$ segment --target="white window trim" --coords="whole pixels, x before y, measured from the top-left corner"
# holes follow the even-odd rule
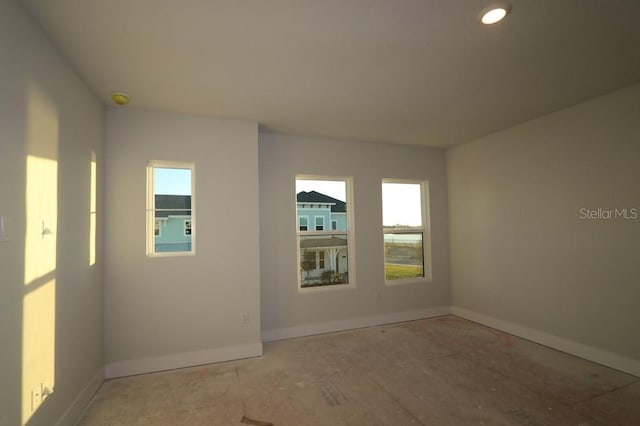
[[[353,177],[343,176],[311,175],[302,174],[295,176],[294,185],[296,180],[314,180],[344,182],[346,190],[346,197],[347,211],[346,216],[347,230],[299,231],[299,225],[296,229],[296,260],[301,258],[300,242],[299,235],[311,235],[338,234],[347,236],[347,248],[349,283],[311,287],[301,287],[300,260],[296,261],[297,288],[299,293],[311,293],[329,291],[342,291],[356,289],[356,251],[354,234],[355,230],[355,224],[354,222],[355,212],[353,200]],[[295,209],[294,213],[297,222],[297,192],[294,188]]]
[[[429,181],[417,179],[405,179],[383,178],[381,184],[381,202],[382,212],[384,215],[384,206],[382,198],[382,184],[387,183],[414,184],[421,184],[421,189],[422,227],[397,228],[392,230],[386,230],[382,224],[383,234],[422,233],[423,253],[423,269],[424,277],[392,280],[387,280],[385,275],[385,285],[391,286],[409,284],[431,282],[432,278],[431,241],[429,204],[430,204],[429,191]],[[384,272],[384,263],[383,265],[383,274]],[[383,254],[383,262],[384,260],[384,252]]]
[[[320,231],[325,231],[327,230],[325,226],[325,217],[323,216],[314,216],[314,230],[317,230],[318,223],[317,219],[322,219],[322,225],[321,225],[323,229]]]
[[[155,208],[154,179],[153,168],[170,168],[187,169],[191,171],[191,214],[192,230],[195,229],[196,221],[196,198],[195,185],[196,177],[195,162],[182,162],[170,161],[152,160],[147,163],[146,172],[147,170],[146,205],[146,253],[148,257],[164,257],[187,256],[192,256],[196,254],[196,234],[192,231],[191,237],[191,251],[169,252],[155,252]]]

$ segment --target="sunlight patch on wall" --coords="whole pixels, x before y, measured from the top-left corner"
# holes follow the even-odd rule
[[[90,196],[89,219],[90,223],[89,236],[89,266],[95,265],[96,261],[96,217],[97,213],[96,209],[97,205],[96,201],[97,179],[96,175],[97,171],[97,168],[95,152],[92,152],[92,159],[90,165]]]
[[[25,192],[26,212],[23,314],[22,365],[22,425],[26,424],[49,394],[53,392],[55,381],[55,343],[57,243],[58,185],[58,117],[56,107],[37,85],[32,84],[28,91],[27,131],[26,184]]]
[[[47,395],[52,392],[54,384],[55,362],[56,249],[57,205],[57,161],[28,155],[27,163],[26,204],[25,265],[24,277],[25,291],[23,311],[22,384],[22,416],[24,424],[32,416]]]
[[[55,233],[57,225],[57,161],[31,156],[27,156],[27,173],[26,210],[27,214],[25,244],[25,285],[28,285],[40,278],[56,270],[56,238]]]
[[[26,294],[24,298],[23,329],[23,396],[22,411],[23,425],[30,418],[47,396],[53,392],[55,377],[55,300],[56,283],[55,279],[32,284],[35,288]]]

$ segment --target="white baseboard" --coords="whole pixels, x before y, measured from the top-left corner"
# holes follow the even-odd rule
[[[67,409],[56,423],[57,426],[68,425],[73,425],[82,415],[86,409],[91,399],[104,381],[105,378],[104,369],[100,368],[85,387],[81,390],[72,403]]]
[[[640,361],[626,357],[594,347],[550,334],[515,323],[496,318],[475,312],[464,308],[452,306],[451,309],[453,315],[479,323],[499,330],[558,350],[632,375],[640,377]]]
[[[389,324],[434,317],[452,314],[449,306],[444,307],[439,307],[374,316],[311,324],[301,326],[286,328],[267,330],[262,330],[262,341],[266,342],[286,339],[327,333],[354,329]]]
[[[183,353],[150,358],[130,360],[107,364],[105,368],[105,374],[106,378],[113,378],[140,374],[187,367],[227,361],[262,356],[262,342],[256,343]]]

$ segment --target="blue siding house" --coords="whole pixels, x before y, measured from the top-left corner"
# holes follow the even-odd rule
[[[315,191],[303,191],[297,194],[297,214],[300,255],[300,281],[302,287],[348,283],[347,206],[345,202]]]
[[[155,226],[154,230],[155,246],[155,252],[162,252],[191,251],[192,247],[191,236],[192,229],[191,210],[191,195],[155,195]]]

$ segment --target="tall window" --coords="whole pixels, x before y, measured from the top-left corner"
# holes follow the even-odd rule
[[[399,282],[407,280],[430,279],[430,270],[429,265],[425,265],[425,248],[429,247],[428,221],[425,207],[428,194],[427,182],[417,181],[383,180],[382,189],[385,272],[385,278],[387,282]]]
[[[349,259],[353,257],[351,253],[352,248],[351,239],[352,226],[350,220],[349,198],[350,180],[345,178],[315,177],[296,177],[297,232],[299,268],[299,284],[300,288],[353,284],[353,274],[350,270]],[[313,218],[313,229],[309,229],[309,218]],[[325,223],[332,223],[331,229],[326,229]]]
[[[147,254],[157,256],[191,254],[195,253],[195,238],[194,179],[195,165],[191,163],[166,162],[152,161],[147,168]]]

